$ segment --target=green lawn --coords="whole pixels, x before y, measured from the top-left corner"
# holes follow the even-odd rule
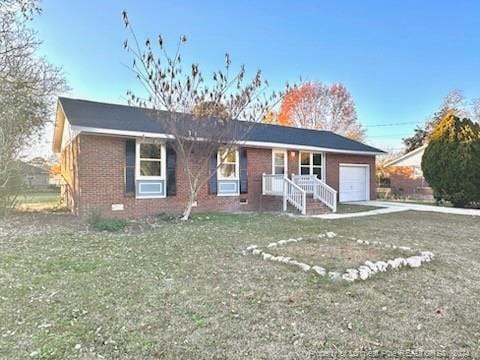
[[[29,211],[40,211],[53,209],[59,207],[61,199],[59,191],[37,191],[35,192],[26,192],[19,195],[17,199],[18,203],[17,206],[20,210]]]
[[[318,358],[322,351],[363,350],[389,350],[412,349],[455,351],[480,351],[480,218],[429,213],[403,212],[387,215],[337,220],[310,219],[262,214],[198,215],[189,223],[155,222],[135,222],[123,233],[101,233],[89,231],[83,223],[68,214],[25,213],[0,222],[0,358],[51,359],[80,358],[156,358],[163,359],[238,358],[291,359]],[[324,231],[333,231],[340,235],[433,251],[436,259],[418,269],[403,269],[380,274],[366,281],[349,284],[332,282],[290,266],[266,261],[257,256],[243,255],[241,251],[251,244],[266,245],[270,242],[290,237],[313,236]]]
[[[382,209],[382,207],[381,207],[366,205],[346,204],[341,203],[337,205],[337,213],[352,213],[368,211],[380,209]]]

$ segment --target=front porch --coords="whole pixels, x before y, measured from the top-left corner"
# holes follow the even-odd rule
[[[336,212],[337,208],[337,191],[322,181],[315,175],[292,175],[290,180],[285,174],[264,174],[262,176],[262,196],[273,196],[282,197],[283,211],[287,211],[289,205],[299,212],[303,215],[314,215],[319,213],[323,213],[327,211]]]

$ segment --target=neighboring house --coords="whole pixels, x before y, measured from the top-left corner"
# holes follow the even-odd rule
[[[59,188],[61,187],[63,183],[63,179],[61,175],[62,174],[54,174],[50,173],[49,176],[49,183],[50,187],[55,188]]]
[[[64,201],[73,213],[84,216],[95,209],[105,214],[126,217],[138,217],[157,214],[163,212],[180,212],[187,201],[187,181],[183,167],[169,143],[171,135],[166,133],[165,124],[171,120],[168,112],[159,111],[154,121],[149,110],[141,108],[65,98],[59,98],[54,133],[53,150],[60,155],[62,175],[66,183],[63,190]],[[375,199],[375,156],[384,152],[377,149],[328,131],[311,130],[256,123],[246,137],[228,157],[228,161],[217,170],[217,156],[211,157],[211,179],[199,192],[195,209],[200,211],[281,210],[286,207],[295,212],[310,213],[335,210],[336,201],[354,201]],[[189,114],[181,114],[189,121],[194,120]]]
[[[421,167],[421,163],[424,152],[427,145],[424,145],[397,158],[384,165],[390,177],[390,183],[393,194],[406,197],[421,199],[433,199],[432,190],[424,178]]]
[[[20,166],[22,173],[24,186],[29,189],[36,190],[46,190],[49,186],[49,170],[42,167],[35,166],[25,162],[21,162]]]

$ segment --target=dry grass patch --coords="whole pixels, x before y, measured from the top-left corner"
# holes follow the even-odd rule
[[[83,222],[66,214],[20,214],[0,222],[0,359],[244,359],[303,359],[320,358],[319,351],[326,351],[333,357],[340,357],[339,351],[423,349],[441,349],[447,351],[480,351],[480,220],[473,217],[405,211],[401,213],[330,221],[258,214],[195,215],[190,223],[158,221],[151,226],[140,222],[128,227],[125,232],[109,233],[90,231]],[[432,250],[436,259],[420,269],[396,271],[378,275],[365,282],[344,283],[327,281],[312,273],[307,273],[241,254],[252,242],[264,249],[270,242],[301,236],[308,239],[329,231],[342,235],[393,245]]]
[[[397,249],[390,249],[380,246],[367,245],[359,244],[352,240],[343,239],[336,237],[332,239],[323,238],[321,239],[309,239],[277,248],[269,249],[270,253],[275,256],[287,256],[306,263],[310,265],[319,265],[325,268],[329,271],[343,271],[348,268],[357,267],[363,264],[368,260],[373,262],[378,261],[384,261],[400,257],[405,257],[413,255],[413,253],[404,251]]]

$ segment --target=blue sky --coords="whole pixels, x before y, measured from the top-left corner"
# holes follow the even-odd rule
[[[43,14],[32,23],[43,41],[41,53],[54,63],[62,66],[72,89],[68,95],[79,98],[124,103],[127,89],[138,89],[138,83],[126,66],[131,59],[121,46],[127,35],[121,22],[121,11],[126,9],[139,38],[163,34],[167,42],[173,44],[181,33],[190,39],[183,55],[187,61],[199,63],[205,72],[211,72],[222,65],[224,52],[229,52],[236,66],[244,64],[252,71],[261,69],[273,88],[282,89],[285,83],[302,79],[344,83],[353,95],[361,122],[367,129],[368,143],[387,149],[398,149],[401,145],[401,138],[407,135],[439,106],[442,98],[453,88],[459,88],[469,98],[480,97],[480,1],[391,0],[335,1],[121,1],[116,0],[90,1],[42,0]],[[397,123],[407,123],[400,126],[389,126]]]

